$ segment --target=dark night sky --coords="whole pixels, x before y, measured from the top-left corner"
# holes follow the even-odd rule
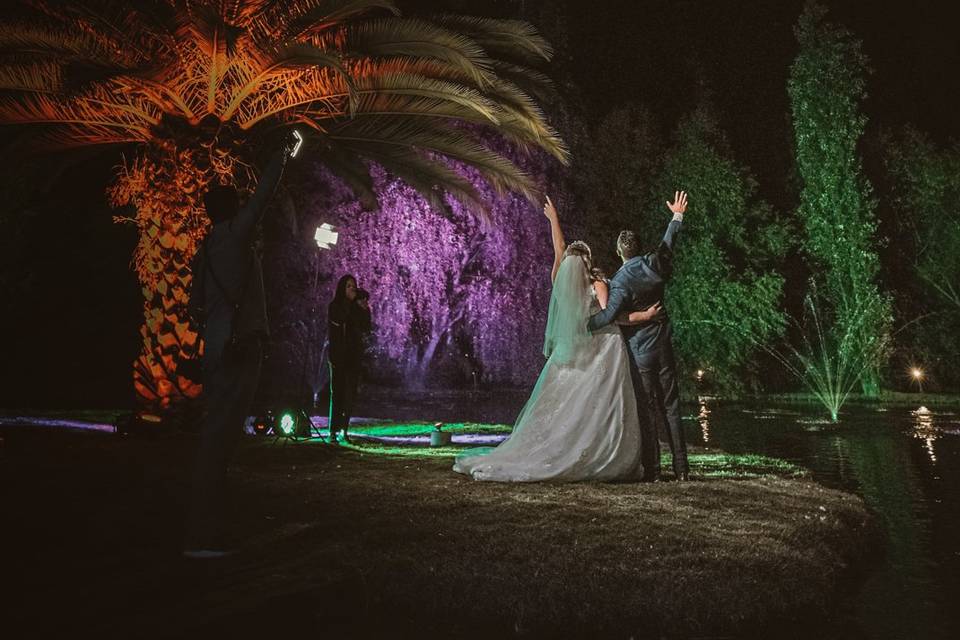
[[[546,22],[539,27],[556,41],[562,53],[548,71],[575,92],[588,117],[598,119],[615,106],[637,100],[653,110],[667,129],[704,97],[710,98],[739,162],[750,167],[760,182],[761,195],[783,211],[794,205],[787,185],[791,162],[791,135],[785,82],[796,48],[792,30],[804,0],[460,0],[398,0],[405,13],[452,11],[482,15],[536,17],[542,1],[564,13],[567,33],[565,43]],[[55,401],[39,395],[44,378],[94,381],[74,388],[75,395],[58,399],[63,403],[119,404],[128,398],[129,364],[137,351],[138,287],[127,265],[135,239],[129,231],[112,224],[104,193],[120,154],[113,153],[75,167],[42,195],[23,231],[22,260],[37,276],[30,300],[4,300],[5,322],[15,322],[3,332],[17,337],[5,353],[4,379],[11,380],[0,394],[0,404],[49,404]],[[909,3],[854,2],[850,0],[825,0],[832,20],[840,21],[861,38],[875,72],[869,82],[869,98],[865,107],[873,128],[913,123],[941,143],[960,138],[960,118],[956,114],[955,96],[960,94],[960,48],[953,2],[920,0]],[[15,170],[19,157],[0,158],[4,172]],[[89,362],[102,364],[102,370],[90,371]],[[102,389],[120,389],[104,396]]]
[[[649,106],[667,128],[705,96],[710,100],[740,162],[749,166],[758,178],[762,195],[779,207],[791,207],[786,180],[791,167],[791,135],[786,80],[798,47],[792,32],[805,0],[600,0],[593,2],[556,0],[401,0],[401,6],[413,11],[435,11],[441,6],[468,13],[507,16],[523,11],[534,21],[539,5],[557,6],[566,16],[568,41],[553,65],[552,76],[569,77],[591,116],[600,117],[613,107],[633,100]],[[866,108],[871,126],[899,127],[911,122],[941,143],[960,138],[960,126],[955,97],[960,94],[960,40],[956,32],[958,3],[941,0],[912,2],[821,0],[828,7],[828,19],[845,25],[861,40],[874,72],[869,80]],[[541,25],[544,32],[556,39],[549,24]]]

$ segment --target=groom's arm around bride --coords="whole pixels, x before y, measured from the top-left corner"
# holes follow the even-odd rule
[[[668,201],[667,205],[673,216],[657,249],[644,255],[639,254],[639,244],[634,233],[630,231],[622,231],[617,242],[617,252],[624,264],[610,281],[608,302],[606,308],[591,317],[587,326],[592,332],[613,322],[623,313],[647,308],[663,298],[663,287],[670,274],[675,237],[681,226],[687,203],[686,192],[676,192],[673,204]],[[665,311],[660,311],[652,318],[658,321],[665,317]]]

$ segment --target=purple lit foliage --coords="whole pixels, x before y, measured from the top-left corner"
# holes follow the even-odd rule
[[[347,272],[356,276],[360,286],[370,291],[375,331],[371,343],[369,377],[377,381],[410,385],[530,384],[543,364],[542,337],[549,291],[550,240],[546,221],[534,206],[514,195],[499,196],[467,167],[456,168],[475,185],[488,211],[489,223],[451,198],[444,198],[445,210],[434,209],[412,188],[380,171],[375,172],[375,185],[379,198],[379,209],[365,212],[352,194],[324,172],[317,177],[332,188],[317,191],[303,213],[316,223],[331,222],[342,232],[334,250],[321,253],[320,271],[325,274],[317,292],[321,305],[321,335],[325,333],[326,302],[330,301],[337,277]]]

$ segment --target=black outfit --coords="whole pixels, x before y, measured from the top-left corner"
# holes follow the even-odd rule
[[[681,424],[678,387],[670,321],[664,307],[654,318],[638,325],[621,327],[630,353],[631,375],[639,411],[643,445],[642,458],[646,478],[656,478],[660,472],[660,449],[656,426],[661,421],[665,426],[673,460],[673,468],[678,477],[686,477],[689,471],[686,443]],[[655,251],[627,260],[611,280],[607,308],[591,317],[588,328],[594,330],[613,322],[620,313],[645,309],[663,299],[665,286],[671,274],[674,239],[682,223],[682,214],[676,214],[670,223],[661,242]]]
[[[370,311],[347,299],[335,300],[328,306],[329,363],[330,373],[330,404],[329,417],[330,439],[334,440],[336,432],[342,430],[346,434],[354,406],[360,379],[362,359],[364,348],[364,335],[371,330]]]
[[[269,333],[260,257],[252,246],[257,224],[281,176],[287,155],[279,151],[272,159],[252,196],[233,218],[214,224],[194,261],[192,303],[202,306],[204,351],[203,356],[203,391],[204,413],[193,475],[191,506],[187,524],[186,549],[209,549],[215,547],[223,499],[227,465],[241,434],[259,379],[263,341]]]

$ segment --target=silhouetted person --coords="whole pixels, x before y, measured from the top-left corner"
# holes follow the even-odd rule
[[[342,436],[345,441],[356,398],[360,378],[365,334],[371,330],[371,323],[368,296],[365,291],[358,289],[356,279],[351,275],[344,275],[338,282],[334,298],[328,306],[328,329],[330,380],[329,443],[337,443],[337,432],[343,431]]]
[[[202,318],[203,358],[203,399],[205,409],[193,474],[191,503],[188,516],[184,556],[195,558],[216,557],[226,554],[218,538],[227,466],[244,426],[259,380],[263,343],[269,332],[260,256],[253,246],[259,221],[281,177],[289,152],[288,145],[273,154],[252,197],[241,207],[236,189],[225,185],[212,187],[204,196],[204,204],[212,225],[194,261],[191,299],[192,315]]]
[[[688,480],[689,468],[686,444],[681,424],[678,387],[670,321],[665,308],[660,308],[650,320],[634,325],[621,327],[630,354],[631,372],[639,412],[646,408],[646,416],[641,416],[645,478],[657,480],[660,473],[660,450],[656,424],[661,421],[665,424],[672,457],[672,465],[678,481]],[[652,308],[663,300],[665,285],[671,274],[675,235],[681,227],[687,204],[686,192],[677,192],[673,203],[666,203],[673,216],[662,240],[655,250],[642,255],[635,233],[622,231],[617,239],[617,252],[624,264],[610,282],[609,296],[606,309],[592,316],[587,327],[592,331],[612,323],[621,312]]]

